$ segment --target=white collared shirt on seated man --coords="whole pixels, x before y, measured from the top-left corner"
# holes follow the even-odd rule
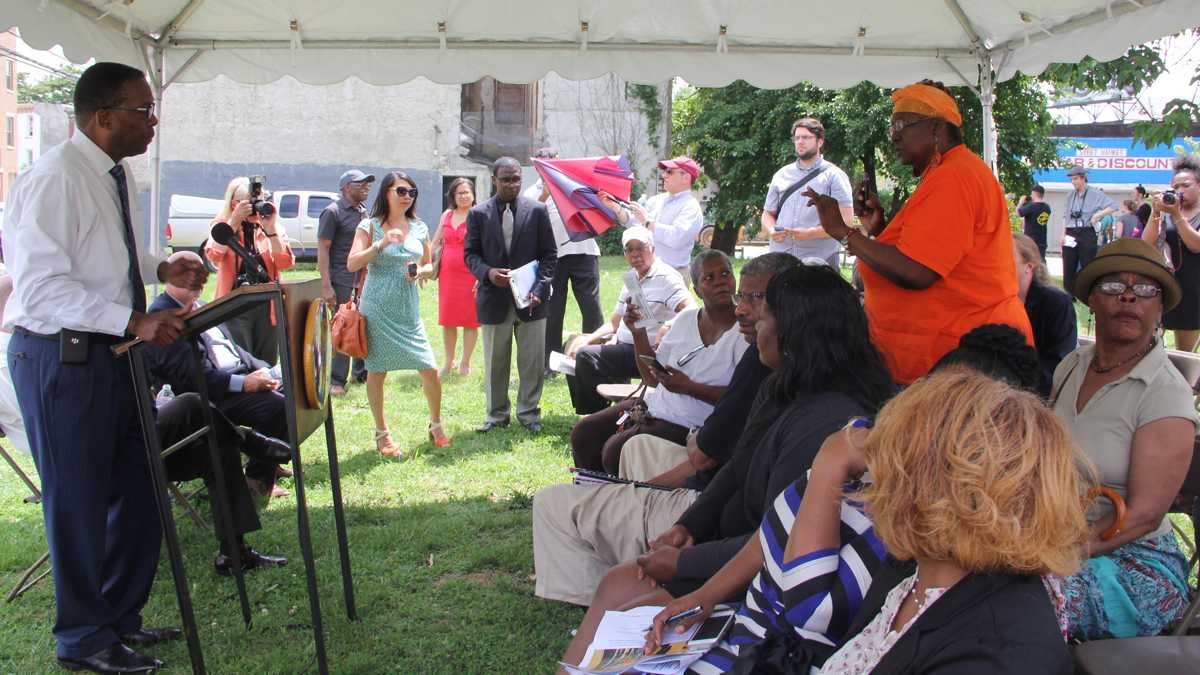
[[[691,294],[680,274],[660,257],[656,257],[645,276],[639,279],[638,283],[649,307],[645,310],[661,324],[669,323],[676,318],[675,310],[682,303],[691,298]],[[634,344],[632,333],[624,321],[619,320],[615,335],[617,343]],[[618,317],[624,317],[630,294],[627,288],[623,287],[613,313]],[[659,330],[647,330],[647,336],[652,346],[658,343]]]
[[[52,334],[65,329],[123,336],[131,316],[132,290],[125,262],[128,258],[116,182],[109,172],[116,163],[84,133],[75,133],[68,141],[52,148],[13,183],[3,223],[7,266],[14,279],[20,279],[5,308],[3,325],[10,330],[17,325],[35,333]],[[162,259],[149,253],[144,243],[135,180],[127,162],[123,161],[127,183],[129,207],[140,271],[144,283],[158,283],[157,271]]]
[[[677,316],[673,325],[656,349],[656,359],[665,366],[678,369],[694,381],[703,384],[721,387],[728,385],[738,363],[749,346],[735,323],[712,344],[705,346],[699,330],[699,309],[688,309]],[[650,414],[657,418],[688,428],[700,428],[713,409],[714,405],[688,395],[671,392],[660,385],[645,395],[645,400]]]

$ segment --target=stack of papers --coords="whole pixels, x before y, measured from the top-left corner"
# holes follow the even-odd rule
[[[598,626],[592,642],[580,663],[576,665],[559,662],[571,674],[614,674],[628,671],[672,675],[684,673],[687,668],[718,642],[733,619],[734,609],[723,605],[718,607],[706,621],[694,625],[681,634],[671,630],[664,631],[664,642],[656,653],[649,655],[644,654],[645,637],[653,619],[663,608],[655,606],[640,607],[625,611],[607,611]]]
[[[510,287],[516,306],[520,309],[527,309],[530,305],[529,296],[537,282],[539,270],[539,262],[536,260],[509,271]]]
[[[552,351],[549,356],[548,365],[549,369],[566,375],[575,375],[575,359],[567,356],[560,352]]]

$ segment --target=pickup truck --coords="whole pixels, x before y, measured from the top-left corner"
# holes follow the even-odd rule
[[[291,242],[293,251],[299,259],[316,259],[318,222],[320,214],[327,205],[339,197],[336,193],[330,192],[295,190],[281,190],[273,193],[273,200],[278,210],[277,225],[283,228]],[[191,250],[203,255],[202,250],[208,237],[211,222],[222,206],[224,200],[177,194],[170,197],[168,217],[165,230],[166,242],[174,251]]]

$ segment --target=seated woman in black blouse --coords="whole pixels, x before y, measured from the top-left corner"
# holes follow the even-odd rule
[[[1050,280],[1045,264],[1040,255],[1036,244],[1029,236],[1013,233],[1014,257],[1019,287],[1019,296],[1023,302],[1032,327],[1042,374],[1037,391],[1043,396],[1049,396],[1054,370],[1062,359],[1077,348],[1077,323],[1073,299]]]

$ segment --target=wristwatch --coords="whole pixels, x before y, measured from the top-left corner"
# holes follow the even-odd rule
[[[846,234],[838,240],[839,244],[844,248],[848,248],[849,239],[851,234],[857,230],[848,227]]]

